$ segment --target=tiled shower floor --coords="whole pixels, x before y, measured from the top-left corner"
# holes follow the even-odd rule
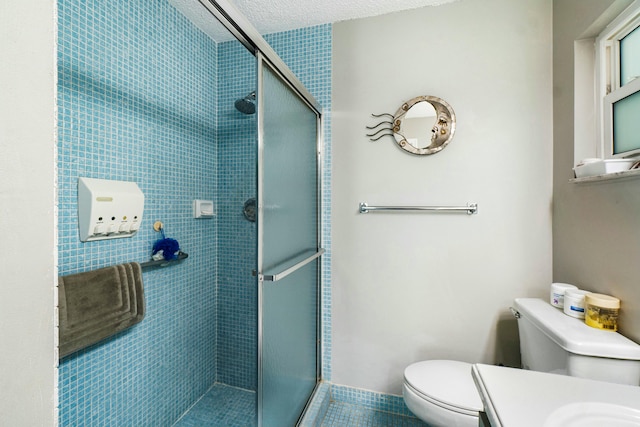
[[[237,388],[218,383],[206,392],[201,399],[184,415],[175,423],[173,427],[252,427],[255,423],[255,392]]]
[[[175,423],[173,427],[252,427],[255,422],[255,393],[222,384],[215,384],[188,412]],[[426,424],[415,418],[392,414],[345,403],[337,402],[331,402],[320,427],[426,427]]]

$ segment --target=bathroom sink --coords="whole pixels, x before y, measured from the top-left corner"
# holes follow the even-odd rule
[[[640,426],[640,410],[615,404],[599,402],[577,402],[562,406],[551,413],[546,420],[543,427],[600,427],[604,426],[611,427],[625,427]]]
[[[495,366],[477,364],[472,367],[472,376],[479,391],[488,420],[493,427],[640,427],[640,386],[617,384],[561,375]]]

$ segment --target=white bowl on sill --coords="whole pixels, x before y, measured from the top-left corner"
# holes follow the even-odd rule
[[[626,171],[630,169],[632,165],[638,161],[637,159],[608,159],[604,160],[598,159],[586,159],[573,168],[576,178],[594,176]]]

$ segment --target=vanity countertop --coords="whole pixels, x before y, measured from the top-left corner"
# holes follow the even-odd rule
[[[576,422],[586,417],[588,413],[593,413],[592,417],[601,416],[598,412],[621,409],[620,414],[629,412],[640,427],[640,387],[616,384],[540,372],[479,364],[472,366],[472,375],[479,392],[492,427],[537,427],[563,425],[575,425],[565,420],[560,424],[560,418],[568,418],[570,413],[577,414],[574,418]],[[554,412],[561,407],[568,409]],[[637,425],[633,423],[623,425]]]

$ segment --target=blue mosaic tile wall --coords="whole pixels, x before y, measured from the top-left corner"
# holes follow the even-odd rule
[[[214,44],[166,2],[59,0],[58,94],[59,122],[59,275],[66,275],[124,262],[148,260],[153,242],[161,236],[150,228],[155,220],[163,220],[168,237],[176,238],[190,258],[172,267],[144,273],[147,315],[141,324],[60,361],[60,426],[169,426],[216,381],[251,390],[256,389],[256,285],[250,271],[255,267],[256,225],[243,219],[242,206],[246,199],[255,196],[255,116],[242,115],[233,108],[233,102],[255,90],[255,58],[236,42]],[[331,25],[272,34],[266,37],[325,109],[323,246],[328,249],[324,259],[323,321],[324,377],[330,376],[330,159]],[[135,181],[146,196],[143,226],[134,238],[80,243],[77,228],[77,177]],[[192,199],[214,199],[217,217],[210,220],[194,220],[191,215]]]
[[[223,42],[218,45],[219,86],[218,97],[219,124],[218,139],[220,168],[219,173],[219,240],[221,249],[218,259],[219,274],[218,279],[218,340],[217,353],[218,381],[232,386],[255,391],[257,387],[257,282],[252,273],[257,261],[257,223],[248,221],[243,214],[243,206],[246,200],[256,197],[257,114],[247,115],[235,109],[234,102],[256,90],[256,59],[237,41]]]
[[[58,59],[59,95],[59,275],[66,275],[124,262],[149,260],[153,242],[161,236],[152,230],[154,220],[163,220],[168,237],[176,238],[190,257],[178,265],[143,273],[147,311],[144,321],[132,328],[61,361],[59,373],[60,426],[169,426],[216,380],[216,284],[217,220],[193,220],[191,210],[192,199],[217,199],[216,132],[217,46],[166,2],[126,0],[60,0],[58,4],[59,36]],[[146,196],[142,228],[135,237],[86,243],[80,243],[77,228],[77,177],[135,181]]]
[[[219,58],[219,131],[218,135],[220,167],[218,180],[220,184],[219,195],[221,200],[219,207],[224,213],[219,220],[219,238],[221,250],[219,254],[218,312],[218,380],[232,386],[255,390],[257,386],[257,334],[257,283],[250,273],[256,266],[256,227],[242,216],[242,206],[247,199],[256,196],[256,115],[243,115],[234,108],[233,103],[256,89],[256,62],[237,41],[220,43],[218,48]],[[330,126],[331,94],[331,53],[332,31],[331,24],[266,35],[265,39],[281,57],[323,107],[325,114],[324,132],[325,136],[324,156],[323,245],[327,250],[323,266],[323,304],[324,308],[323,355],[324,379],[330,375],[330,237],[329,229],[330,209]]]

